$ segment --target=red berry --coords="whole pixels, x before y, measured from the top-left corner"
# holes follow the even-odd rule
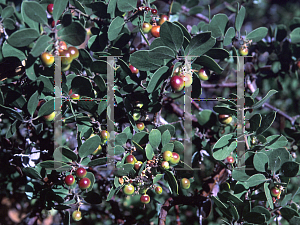
[[[205,69],[203,69],[203,68],[199,70],[198,75],[201,80],[205,81],[209,79],[209,71]]]
[[[157,15],[157,10],[155,9],[151,9],[151,13],[154,15]]]
[[[149,7],[145,7],[145,10],[148,11],[151,9]]]
[[[82,178],[86,176],[87,172],[84,168],[81,167],[76,170],[76,175],[78,178]]]
[[[51,53],[45,52],[41,54],[41,58],[43,65],[49,67],[53,65],[54,61],[54,57]]]
[[[232,117],[229,115],[223,114],[219,114],[218,118],[221,123],[224,124],[228,124],[232,121]]]
[[[160,37],[160,26],[153,26],[151,30],[151,34],[155,37]]]
[[[48,13],[52,14],[53,13],[53,9],[54,3],[53,5],[52,3],[48,5],[47,8]]]
[[[60,53],[68,49],[67,45],[64,41],[60,41],[59,44],[58,49],[59,47],[59,51]]]
[[[103,131],[102,130],[100,134],[101,138],[101,139],[106,140],[110,137],[110,133],[109,135],[108,131],[104,130]]]
[[[300,70],[300,61],[297,61],[297,66]]]
[[[136,125],[138,129],[142,131],[143,129],[144,131],[145,126],[143,122],[139,122],[141,123],[137,123]]]
[[[184,86],[186,87],[190,87],[192,84],[193,80],[192,76],[188,73],[181,73],[180,76],[183,80],[184,82]]]
[[[146,194],[145,194],[141,196],[140,201],[145,204],[148,204],[150,201],[150,196]]]
[[[160,19],[158,23],[160,26],[166,21],[168,21],[168,19],[169,19],[167,15],[162,15],[161,14]]]
[[[70,186],[74,184],[75,182],[75,177],[72,175],[68,175],[65,177],[65,181],[66,185]]]
[[[175,164],[179,163],[180,159],[180,157],[178,153],[174,152],[172,154],[172,159],[171,157],[170,161],[171,164]]]
[[[162,168],[168,170],[170,168],[169,163],[170,162],[164,161],[163,161],[161,165]]]
[[[230,164],[234,163],[235,160],[234,157],[230,156],[229,155],[226,159],[228,163],[232,163]]]
[[[54,26],[60,23],[60,20],[57,21],[55,25],[55,21],[53,20],[51,24],[52,29],[54,27],[56,27]]]
[[[171,86],[174,91],[181,91],[183,88],[184,87],[184,83],[183,79],[179,76],[176,75],[172,77],[170,82]]]
[[[182,178],[181,181],[181,185],[183,189],[188,189],[190,187],[190,183],[189,179],[185,178]]]
[[[138,161],[134,164],[134,168],[137,170],[139,170],[143,163],[140,161]]]
[[[79,52],[77,48],[73,46],[70,46],[68,49],[68,50],[70,53],[73,59],[77,59],[79,56]]]
[[[128,155],[125,160],[127,162],[125,163],[133,164],[134,165],[136,160],[134,156],[132,155]]]
[[[166,161],[170,161],[170,160],[172,157],[172,152],[170,151],[165,151],[163,154],[163,159]]]
[[[138,69],[131,65],[129,67],[130,69],[133,74],[136,74],[140,71]]]
[[[134,189],[135,190],[133,185],[132,184],[128,184],[124,186],[123,190],[126,195],[130,195],[134,193]]]
[[[152,28],[152,25],[149,23],[144,22],[142,26],[142,31],[145,33],[149,33]]]
[[[277,197],[281,194],[281,190],[279,188],[275,187],[274,186],[271,190],[271,195],[275,197]]]
[[[75,93],[72,93],[72,89],[70,89],[69,94],[70,98],[73,99],[80,99],[80,95]]]
[[[89,188],[91,184],[91,182],[89,178],[85,177],[81,179],[80,178],[79,184],[79,188],[84,190]]]
[[[82,218],[81,212],[78,210],[77,210],[72,213],[72,217],[74,221],[80,221]]]
[[[158,194],[162,194],[162,188],[159,186],[158,186],[155,188],[155,192]]]
[[[70,52],[68,50],[64,50],[60,52],[60,56],[62,56],[61,59],[61,64],[65,66],[71,64],[72,60],[73,62],[73,57],[72,57]]]

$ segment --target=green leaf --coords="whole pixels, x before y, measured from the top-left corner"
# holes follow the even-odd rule
[[[290,225],[299,225],[300,223],[300,217],[296,216],[295,216],[291,218],[289,222]]]
[[[254,175],[253,175],[245,181],[246,185],[250,187],[256,186],[268,180],[266,178],[263,174],[256,174]]]
[[[174,194],[178,194],[178,184],[176,179],[172,172],[171,172],[167,170],[166,169],[164,179],[167,181],[171,189],[171,192]]]
[[[270,97],[278,92],[279,91],[274,90],[270,90],[265,97],[256,103],[252,106],[253,109],[261,107]]]
[[[33,57],[39,57],[45,50],[49,45],[50,44],[52,39],[48,36],[47,35],[43,35],[39,37],[32,49],[30,53]]]
[[[118,0],[117,5],[118,9],[122,12],[126,12],[131,11],[135,9],[136,9],[137,4],[137,0],[125,0],[127,1],[122,0]]]
[[[228,134],[223,136],[215,143],[215,144],[213,148],[214,149],[216,149],[221,148],[230,144],[232,140],[233,136],[232,134]]]
[[[153,160],[152,159],[154,155],[154,153],[153,149],[150,144],[147,144],[145,150],[147,159],[149,160]]]
[[[267,35],[268,31],[269,30],[265,27],[261,27],[259,28],[258,28],[252,31],[248,34],[247,33],[246,39],[248,40],[252,40],[252,42],[257,42],[261,40]]]
[[[54,4],[52,16],[53,16],[53,20],[56,21],[58,20],[63,13],[67,6],[68,2],[68,0],[54,0]]]
[[[161,27],[160,31],[160,35],[161,39],[164,44],[165,45],[169,47],[175,51],[178,51],[182,46],[184,39],[183,33],[180,27],[177,25],[168,21],[165,21]]]
[[[123,147],[119,145],[116,145],[114,148],[114,155],[119,155],[124,153],[125,151]]]
[[[19,127],[22,123],[21,121],[17,120],[15,120],[9,127],[9,128],[6,133],[6,135],[5,135],[7,139],[11,138],[16,132]]]
[[[288,141],[285,136],[279,135],[272,135],[266,138],[267,140],[267,144],[265,145],[267,149],[274,149],[287,146],[288,145]]]
[[[114,18],[115,16],[115,10],[117,5],[117,1],[119,0],[110,0],[108,5],[107,12],[107,13],[111,14],[111,18]]]
[[[174,144],[172,143],[168,143],[165,145],[164,146],[161,151],[161,153],[162,153],[166,151],[171,151],[171,153],[174,149]]]
[[[10,6],[5,7],[2,11],[1,16],[3,20],[7,18],[12,16],[14,13],[14,8]]]
[[[232,27],[230,27],[227,31],[224,38],[224,46],[227,46],[231,44],[232,42],[232,40],[235,36],[235,29]]]
[[[256,134],[257,135],[261,134],[267,130],[273,123],[276,117],[276,111],[272,111],[274,112],[271,112],[263,116],[262,119],[261,126],[257,129]]]
[[[175,128],[174,126],[170,124],[166,124],[166,125],[159,126],[157,129],[161,132],[162,135],[166,130],[170,130],[169,131],[172,137],[173,135],[174,137],[175,132]]]
[[[2,23],[3,23],[3,27],[9,30],[13,30],[15,29],[15,25],[16,23],[13,19],[9,18],[5,18],[7,19],[4,19]]]
[[[162,136],[160,131],[156,129],[152,129],[149,135],[149,141],[151,145],[154,149],[157,149],[161,142],[161,140]]]
[[[189,41],[192,39],[190,34],[186,28],[180,23],[178,21],[174,21],[176,22],[172,22],[177,25],[181,28],[181,29],[183,33],[185,38]]]
[[[137,144],[142,145],[148,143],[149,134],[146,132],[142,131],[137,133],[132,137],[132,141],[136,142]]]
[[[101,142],[100,138],[97,134],[96,136],[94,136],[85,141],[80,147],[78,151],[79,157],[82,158],[83,158],[91,154],[97,149]]]
[[[111,41],[115,40],[118,36],[120,32],[125,24],[124,20],[123,18],[118,16],[118,17],[115,18],[111,23],[108,30],[108,39]]]
[[[23,119],[21,114],[17,112],[17,111],[5,106],[1,105],[0,106],[0,112],[14,120],[17,120],[15,119],[22,121]]]
[[[24,59],[28,59],[27,58],[23,52],[18,49],[13,47],[5,41],[2,47],[2,54],[4,58],[9,57],[16,57],[21,61],[26,60]]]
[[[260,172],[265,172],[267,167],[266,167],[268,163],[269,159],[267,155],[264,153],[260,152],[256,152],[254,156],[253,163],[255,169]]]
[[[154,92],[155,91],[159,88],[161,88],[162,83],[166,80],[169,75],[169,74],[165,73],[167,72],[169,68],[166,66],[162,66],[164,67],[161,67],[157,70],[156,71],[153,76],[152,76],[150,81],[147,87],[147,92],[150,93]]]
[[[196,59],[194,63],[198,64],[207,68],[210,70],[213,70],[217,74],[221,74],[223,70],[216,62],[215,60],[210,57],[205,55],[202,55]]]
[[[78,22],[72,22],[69,26],[65,27],[58,31],[58,37],[71,45],[76,46],[80,45],[85,41],[86,35],[86,31],[84,27]],[[55,1],[59,1],[61,0],[57,0]],[[55,5],[54,6],[55,8]]]
[[[137,51],[130,55],[130,63],[141,71],[144,71],[155,70],[166,64],[166,61],[175,58],[175,54],[173,50],[168,47],[164,46],[160,46],[162,47],[157,47],[151,50],[143,50]]]
[[[32,117],[36,109],[39,102],[40,95],[39,94],[37,90],[30,98],[28,102],[27,107],[28,111],[31,116]]]
[[[121,133],[117,135],[116,134],[115,140],[115,144],[117,145],[121,145],[121,146],[125,144],[128,138],[126,133],[123,132]]]
[[[153,182],[153,184],[157,183],[164,175],[162,174],[158,174],[154,177]]]
[[[227,15],[219,13],[221,14],[219,14],[214,15],[214,16],[209,24],[209,26],[208,30],[212,32],[212,36],[216,38],[225,36],[224,35],[226,26],[228,22],[228,18]]]
[[[26,168],[22,168],[23,173],[27,176],[34,179],[42,179],[41,175],[40,174],[35,168],[29,167],[24,167]]]
[[[42,116],[52,114],[50,113],[54,112],[54,99],[52,99],[48,101],[43,104],[39,110],[38,115],[40,117]]]
[[[240,32],[240,30],[244,21],[246,11],[244,7],[242,5],[241,8],[238,13],[236,17],[235,26],[237,31]]]
[[[36,165],[46,169],[51,170],[56,170],[60,168],[60,167],[69,166],[66,163],[58,161],[49,160],[41,162],[38,164]]]
[[[134,165],[132,164],[127,163],[125,164],[116,171],[116,175],[119,176],[125,176],[129,174],[130,170],[133,170]]]
[[[270,170],[274,170],[275,167],[277,171],[279,168],[280,170],[281,165],[286,162],[289,161],[290,161],[290,155],[288,151],[284,148],[277,148],[279,149],[270,150],[269,157],[269,168]],[[276,162],[279,157],[280,161],[280,164],[278,165],[276,165]],[[274,172],[276,172],[275,170]]]
[[[26,29],[19,30],[11,34],[7,40],[7,41],[11,46],[16,47],[23,47],[27,46],[37,39],[39,36],[39,34],[35,29],[31,28],[24,28]]]
[[[185,50],[185,55],[188,56],[200,56],[204,54],[214,46],[216,42],[216,39],[212,37],[211,36],[211,32],[205,32],[201,33],[192,38],[192,39],[189,44]]]
[[[217,160],[223,160],[225,159],[236,149],[237,143],[234,139],[230,144],[230,145],[222,147],[221,149],[219,148],[214,148],[213,157]],[[217,141],[219,142],[219,145],[221,145],[221,142]]]
[[[201,126],[209,127],[214,125],[216,123],[217,119],[217,117],[215,113],[214,113],[210,110],[205,109],[205,110],[202,111],[197,114],[196,115],[198,122]]]
[[[230,115],[235,114],[237,113],[236,109],[229,108],[228,106],[219,105],[215,105],[213,108],[216,113],[222,114],[226,114]]]
[[[106,157],[102,158],[100,158],[92,160],[88,163],[88,166],[92,166],[105,165],[107,162],[108,158]]]
[[[101,78],[103,77],[99,75],[95,75],[94,80],[96,84],[99,88],[101,92],[103,92],[107,91],[106,83],[105,82],[103,78]]]
[[[162,135],[161,137],[162,141],[162,145],[163,147],[170,142],[171,138],[171,135],[169,131],[170,130],[166,130]]]
[[[66,146],[63,146],[56,148],[53,154],[53,156],[54,160],[58,161],[69,162],[76,161],[77,159],[78,158],[76,153],[75,153],[70,149]]]
[[[245,220],[250,223],[259,224],[263,224],[266,220],[265,216],[263,216],[265,215],[257,212],[248,212],[244,217]]]
[[[250,128],[252,131],[256,131],[261,125],[262,120],[262,116],[260,114],[256,114],[252,116],[249,121],[250,123]]]
[[[24,12],[28,17],[28,18],[32,19],[32,20],[42,24],[48,24],[48,21],[46,12],[41,5],[37,2],[32,1],[30,2],[29,1],[22,3],[24,4],[23,7]]]
[[[271,214],[269,210],[262,206],[254,206],[256,207],[252,208],[251,212],[256,212],[264,215],[266,219],[266,221],[270,220],[271,216]]]
[[[112,187],[107,197],[106,201],[110,201],[112,197],[113,197],[117,190],[115,187]]]
[[[250,176],[246,174],[246,172],[245,167],[240,167],[242,168],[234,168],[232,172],[232,178],[235,180],[242,182],[246,181],[249,177]]]
[[[280,210],[281,215],[284,219],[289,220],[293,218],[294,216],[298,217],[299,215],[297,211],[290,207],[286,206],[284,208],[283,206]]]
[[[269,184],[270,183],[264,183],[264,191],[269,205],[272,210],[274,207],[272,198],[269,187],[268,188]]]
[[[295,28],[290,34],[291,42],[292,43],[294,43],[295,44],[300,42],[300,27]]]
[[[298,174],[299,170],[299,164],[297,162],[289,161],[284,163],[283,163],[281,167],[281,171],[282,171],[284,176],[287,177],[294,177]]]
[[[218,48],[214,48],[210,49],[210,50],[206,52],[206,55],[214,59],[219,59],[224,60],[225,58],[229,58],[230,54],[229,53],[226,49]]]

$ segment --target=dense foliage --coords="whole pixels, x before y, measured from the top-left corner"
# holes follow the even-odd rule
[[[300,68],[300,30],[299,3],[292,1],[284,4],[280,1],[225,1],[174,0],[166,1],[144,0],[48,0],[20,1],[0,0],[0,151],[1,163],[0,172],[1,224],[242,224],[300,224],[299,187],[300,104],[300,85],[298,73]],[[289,19],[282,11],[293,16]]]

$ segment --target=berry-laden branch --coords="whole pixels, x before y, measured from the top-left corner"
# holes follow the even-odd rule
[[[196,192],[196,195],[192,196],[176,196],[168,198],[162,206],[160,212],[159,218],[158,221],[158,225],[165,225],[168,212],[173,206],[184,205],[189,205],[196,206],[198,207],[207,210],[204,212],[199,212],[201,213],[205,213],[206,217],[209,215],[210,210],[211,206],[211,202],[209,196],[212,195],[217,195],[217,193],[214,189],[218,189],[217,186],[226,181],[228,177],[228,172],[226,168],[218,167],[214,173],[211,178],[206,179],[206,180],[203,184],[203,188],[200,193]]]

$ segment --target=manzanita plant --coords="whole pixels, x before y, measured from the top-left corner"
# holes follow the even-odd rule
[[[296,17],[287,25],[279,24],[265,25],[253,17],[261,1],[232,1],[226,2],[208,1],[102,0],[50,0],[22,1],[0,0],[0,107],[1,207],[8,207],[0,220],[4,224],[37,224],[47,218],[67,225],[81,220],[85,223],[96,224],[100,219],[110,224],[183,224],[300,224],[299,205],[299,167],[298,148],[300,144],[299,108],[300,84],[298,77],[299,68],[300,18]],[[17,219],[12,217],[12,211],[18,211]]]

